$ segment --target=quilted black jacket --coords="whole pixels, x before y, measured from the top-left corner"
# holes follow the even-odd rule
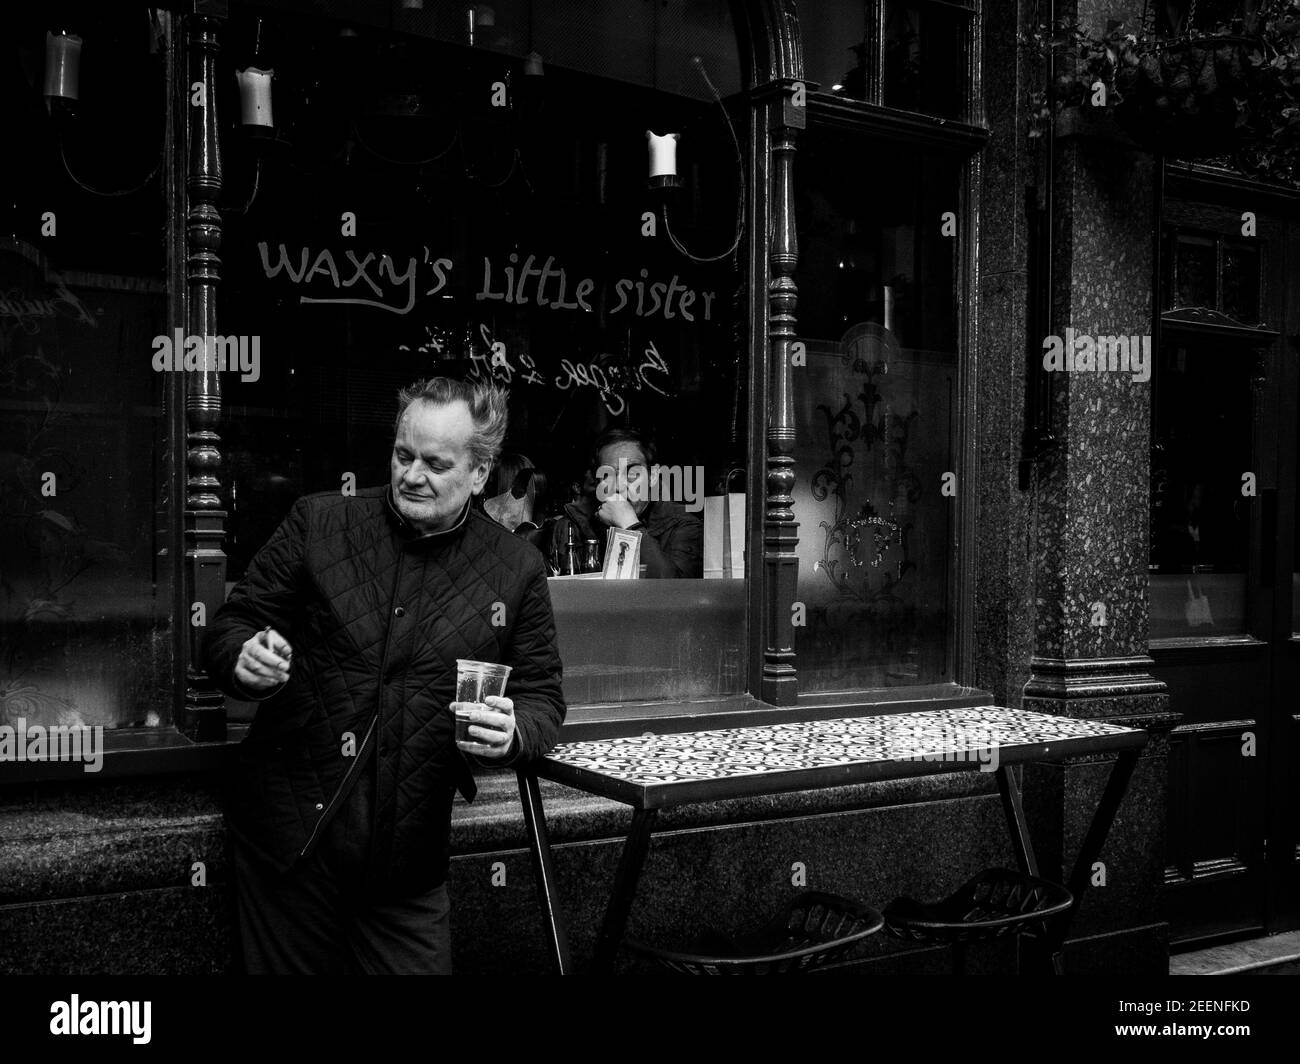
[[[329,492],[300,498],[208,626],[203,664],[216,683],[232,697],[262,701],[247,738],[239,747],[226,808],[231,829],[280,870],[311,854],[329,819],[347,798],[367,746],[377,755],[369,881],[394,894],[417,893],[445,879],[451,806],[455,789],[472,799],[475,785],[468,761],[454,744],[452,715],[457,657],[511,664],[506,693],[515,706],[516,740],[509,757],[494,766],[543,755],[555,742],[565,713],[553,616],[541,553],[470,506],[451,530],[420,535],[398,514],[385,487],[361,490],[352,498]],[[288,683],[259,693],[245,688],[232,675],[243,642],[270,624],[292,644],[293,656]],[[346,751],[346,732],[355,736],[354,751]]]

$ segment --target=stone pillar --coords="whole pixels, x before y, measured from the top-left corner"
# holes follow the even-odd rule
[[[1025,709],[1066,716],[1108,719],[1150,729],[1154,736],[1136,772],[1071,935],[1077,945],[1066,953],[1068,971],[1091,971],[1090,957],[1104,955],[1112,969],[1121,957],[1124,970],[1163,973],[1167,962],[1167,929],[1158,910],[1163,881],[1168,729],[1172,726],[1164,685],[1151,676],[1148,652],[1148,531],[1151,385],[1122,370],[1100,372],[1084,363],[1074,369],[1043,371],[1044,421],[1054,443],[1033,464],[1031,483],[1035,513],[1033,650],[1022,704]],[[1155,157],[1121,140],[1062,136],[1059,124],[1051,153],[1051,266],[1030,283],[1050,281],[1050,309],[1042,336],[1029,335],[1029,354],[1041,360],[1044,340],[1052,334],[1085,357],[1089,338],[1124,336],[1151,344],[1153,309],[1154,178],[1157,170]],[[1027,806],[1034,811],[1045,876],[1062,880],[1067,874],[1109,773],[1105,760],[1026,769]],[[1099,36],[1110,18],[1141,19],[1141,3],[1124,13],[1086,0],[1078,6],[1079,25]],[[1123,934],[1124,949],[1113,939],[1095,955],[1086,942],[1089,936]],[[1068,5],[1060,3],[1056,14],[1069,16]]]

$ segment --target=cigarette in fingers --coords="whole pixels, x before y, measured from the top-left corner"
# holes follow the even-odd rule
[[[269,650],[273,649],[270,639],[271,626],[267,626],[259,634],[258,638],[260,643]],[[291,648],[286,648],[282,655],[286,661],[291,659],[292,653]]]

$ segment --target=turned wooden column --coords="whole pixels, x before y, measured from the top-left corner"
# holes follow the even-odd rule
[[[762,700],[777,705],[792,705],[797,698],[792,607],[797,594],[798,572],[798,527],[792,507],[794,479],[794,421],[792,395],[791,350],[796,331],[797,286],[793,276],[799,260],[794,212],[793,159],[797,129],[804,126],[804,108],[791,103],[796,83],[782,86],[781,98],[770,107],[770,272],[768,290],[768,341],[770,357],[770,385],[766,442],[765,516],[764,525],[764,616],[765,636],[761,685]]]
[[[199,666],[206,627],[195,624],[196,604],[202,604],[204,620],[210,620],[225,599],[226,558],[222,546],[225,516],[220,495],[220,440],[217,429],[221,412],[220,380],[214,365],[186,374],[186,497],[184,514],[186,614],[178,620],[188,627],[186,689],[180,729],[195,741],[221,741],[226,737],[225,698]],[[219,20],[195,14],[186,20],[189,59],[186,98],[188,138],[186,240],[186,282],[188,297],[188,335],[217,336],[216,295],[220,266],[221,220],[217,203],[222,183],[218,133],[216,65]]]

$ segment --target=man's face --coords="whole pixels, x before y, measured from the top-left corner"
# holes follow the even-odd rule
[[[402,418],[395,438],[390,465],[390,480],[394,503],[401,515],[422,532],[439,530],[449,527],[459,515],[470,495],[481,493],[488,476],[490,463],[473,463],[469,446],[475,430],[468,406],[462,399],[443,405],[418,399],[409,406]]]
[[[613,494],[621,495],[639,516],[644,511],[651,500],[652,471],[648,468],[645,456],[637,444],[629,441],[620,441],[606,445],[599,453],[596,486],[597,501],[604,502]]]

